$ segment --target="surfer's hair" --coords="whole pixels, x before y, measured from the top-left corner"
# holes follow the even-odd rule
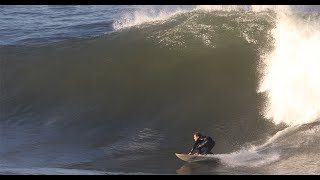
[[[198,137],[202,137],[204,135],[200,134],[202,133],[196,132],[193,134]]]

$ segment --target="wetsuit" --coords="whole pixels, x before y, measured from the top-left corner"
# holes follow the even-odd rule
[[[203,137],[199,137],[197,141],[195,143],[193,147],[190,152],[190,153],[194,153],[192,152],[197,149],[199,154],[212,154],[212,152],[211,151],[215,144],[215,143],[212,139],[211,137],[207,136],[201,136]]]

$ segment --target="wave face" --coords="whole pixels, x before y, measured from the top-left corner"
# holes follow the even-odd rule
[[[106,34],[89,39],[83,38],[66,40],[40,46],[0,45],[1,65],[0,123],[1,127],[0,156],[0,173],[5,174],[220,174],[319,174],[319,151],[314,144],[319,141],[319,124],[317,120],[319,115],[319,51],[319,13],[305,6],[199,6],[147,7],[124,8],[118,19],[108,21],[108,27],[114,29]],[[222,159],[220,163],[184,164],[174,156],[174,152],[188,152],[193,144],[192,135],[195,130],[212,136],[216,143],[213,152]]]

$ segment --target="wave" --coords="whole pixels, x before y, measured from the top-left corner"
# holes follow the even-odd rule
[[[289,125],[295,125],[313,122],[319,115],[319,97],[316,92],[319,90],[318,83],[317,65],[319,57],[316,47],[319,45],[319,24],[317,15],[310,16],[306,19],[293,14],[297,7],[293,6],[286,6],[270,5],[262,6],[212,5],[199,5],[190,10],[186,11],[179,9],[172,11],[160,11],[149,14],[144,11],[134,11],[134,15],[128,14],[113,24],[116,30],[134,26],[149,22],[167,22],[171,17],[171,21],[178,19],[177,15],[185,14],[194,11],[211,12],[224,11],[228,12],[232,11],[241,12],[241,11],[264,12],[270,10],[276,13],[276,24],[271,33],[275,41],[274,49],[266,52],[260,52],[262,64],[259,70],[263,74],[261,78],[261,85],[257,92],[267,92],[269,101],[264,113],[266,118],[271,119],[276,124],[283,122]],[[186,30],[197,35],[201,34],[204,44],[214,46],[211,40],[215,33],[214,27],[201,24],[197,28],[193,23],[192,29]],[[167,32],[172,38],[165,37],[159,41],[168,41],[167,44],[185,44],[184,40],[178,41],[175,40],[180,38],[178,32],[184,31],[180,29],[173,29],[174,33]],[[242,35],[250,43],[258,42],[247,34],[250,30],[247,29],[242,31]],[[199,29],[206,29],[207,33],[199,33]]]
[[[105,169],[111,172],[170,172],[175,165],[170,154],[190,148],[188,142],[192,143],[192,137],[186,137],[196,130],[213,136],[217,144],[214,150],[227,167],[236,167],[263,168],[269,172],[269,166],[275,168],[281,167],[283,171],[276,172],[292,172],[282,163],[298,154],[306,155],[317,151],[311,146],[317,139],[317,125],[319,97],[317,93],[319,89],[318,53],[315,48],[320,46],[318,13],[297,13],[292,11],[291,7],[231,6],[197,6],[190,10],[162,10],[146,12],[140,11],[127,15],[112,25],[118,30],[90,40],[69,41],[41,47],[0,47],[0,53],[4,55],[2,59],[1,84],[1,116],[0,123],[5,130],[2,135],[6,140],[0,142],[2,161],[7,164],[18,164],[20,168],[25,166],[48,167],[71,167],[75,169],[94,169],[103,173]],[[301,154],[300,149],[306,145],[310,149]],[[311,159],[304,159],[303,163]]]

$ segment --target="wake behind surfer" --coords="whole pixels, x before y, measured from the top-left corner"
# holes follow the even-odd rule
[[[195,143],[193,147],[189,153],[189,155],[192,155],[195,150],[198,150],[198,154],[203,154],[201,155],[210,154],[214,154],[211,151],[215,144],[214,140],[209,136],[205,136],[198,132],[195,132],[194,135],[194,139]]]

